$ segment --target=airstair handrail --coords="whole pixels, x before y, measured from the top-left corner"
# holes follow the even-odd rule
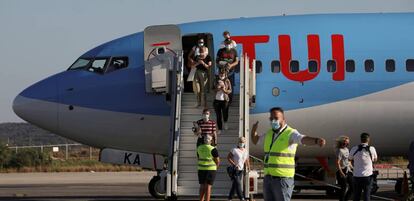
[[[177,191],[178,169],[179,144],[181,124],[180,126],[181,118],[181,102],[183,90],[183,52],[180,50],[174,60],[174,67],[172,73],[172,79],[171,107],[170,132],[170,142],[171,148],[169,156],[169,173],[167,179],[167,187],[166,192],[167,196],[176,195]]]

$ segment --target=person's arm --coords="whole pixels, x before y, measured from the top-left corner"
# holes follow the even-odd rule
[[[219,167],[220,163],[220,158],[218,157],[217,157],[213,158],[213,159],[216,164],[217,168]]]
[[[231,165],[236,166],[236,164],[233,160],[233,155],[231,151],[230,151],[227,156],[227,158],[230,164],[233,164]]]
[[[192,67],[194,63],[195,63],[193,59],[195,49],[194,51],[194,48],[191,48],[190,52],[189,52],[187,60],[188,58],[189,62],[191,65],[190,67]]]
[[[229,79],[225,79],[227,80],[224,82],[226,82],[226,86],[224,92],[227,94],[231,94],[232,90],[232,88],[231,83]]]
[[[339,172],[341,176],[341,177],[345,177],[344,171],[343,173],[341,166],[340,168],[341,155],[338,149],[338,152],[336,156],[336,167]]]
[[[214,148],[211,152],[212,157],[213,155],[213,161],[216,163],[217,169],[220,163],[220,160],[218,152],[216,148]]]
[[[373,162],[377,162],[378,158],[377,153],[375,148],[371,146],[370,149],[372,150],[370,150],[372,154],[372,160]]]
[[[229,70],[233,69],[239,62],[238,57],[236,57],[233,63],[230,63],[229,66],[230,69]]]
[[[247,156],[245,162],[245,166],[247,169],[247,171],[250,171],[251,167],[250,168],[250,163],[249,156]]]
[[[257,130],[259,122],[258,120],[252,127],[251,134],[252,143],[255,145],[258,143],[260,136],[257,134]]]
[[[302,144],[305,145],[311,146],[313,145],[317,145],[321,147],[325,146],[326,142],[324,138],[315,137],[305,136],[304,136],[301,141]]]

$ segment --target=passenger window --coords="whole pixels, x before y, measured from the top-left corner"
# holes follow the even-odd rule
[[[328,60],[327,63],[327,71],[330,72],[336,72],[336,62],[333,60]]]
[[[294,60],[290,61],[290,71],[293,73],[295,73],[299,71],[299,62],[297,60]]]
[[[318,70],[318,65],[317,61],[313,60],[311,60],[308,62],[308,66],[309,72],[314,73],[316,73]]]
[[[128,67],[129,61],[128,62],[128,57],[115,57],[111,59],[110,63],[106,72],[107,73],[118,70],[124,68]]]
[[[262,62],[260,60],[256,60],[256,74],[258,74],[262,72]]]
[[[271,72],[274,73],[280,73],[280,61],[276,60],[273,60],[271,63]]]
[[[68,70],[73,70],[86,68],[89,64],[91,61],[91,59],[81,58],[79,58],[79,59],[74,62],[76,63],[74,63],[70,66]]]
[[[88,69],[88,71],[93,72],[102,73],[104,72],[107,61],[107,59],[95,59],[92,63],[92,64]]]
[[[353,60],[346,60],[346,71],[349,72],[355,72],[355,61]]]
[[[395,61],[392,59],[387,59],[385,63],[386,71],[389,72],[394,72],[395,70]]]
[[[406,62],[406,70],[409,72],[414,72],[414,59],[407,59]]]
[[[367,59],[369,60],[365,60],[365,71],[368,72],[374,72],[374,61],[371,59]]]

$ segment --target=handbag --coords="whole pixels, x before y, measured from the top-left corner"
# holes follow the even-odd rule
[[[232,165],[229,165],[227,168],[227,173],[230,178],[233,178],[235,174],[236,170],[236,167]]]

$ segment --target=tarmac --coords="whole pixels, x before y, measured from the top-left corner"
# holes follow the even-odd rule
[[[0,174],[0,200],[40,200],[44,201],[55,200],[63,201],[70,200],[106,201],[111,200],[154,200],[147,191],[148,184],[155,172],[79,172],[74,173],[70,172],[68,173],[10,173]],[[294,195],[292,200],[338,200],[334,197],[327,197],[323,191],[309,190],[302,190],[300,194]],[[380,181],[380,191],[377,195],[386,198],[393,198],[390,200],[397,200],[400,198],[393,192],[395,184],[391,181]],[[196,198],[180,198],[180,200],[196,200]],[[214,198],[211,200],[224,200],[221,198]],[[258,197],[257,201],[262,200]],[[382,200],[373,198],[373,200]]]

